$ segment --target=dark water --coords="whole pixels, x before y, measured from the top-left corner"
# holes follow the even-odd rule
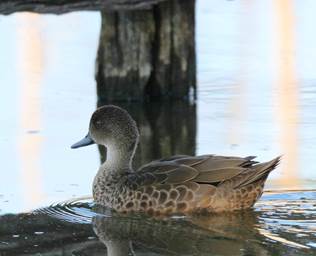
[[[179,216],[171,218],[165,218],[154,219],[139,215],[126,216],[117,214],[107,209],[96,207],[89,198],[68,201],[37,210],[27,214],[13,215],[7,215],[0,217],[0,242],[1,255],[143,255],[309,255],[316,254],[316,192],[312,191],[298,192],[266,193],[253,210],[249,211],[206,216],[190,217]]]
[[[117,103],[128,110],[137,122],[141,133],[141,140],[134,163],[135,167],[157,158],[178,154],[195,155],[213,153],[224,155],[257,155],[260,161],[283,155],[281,165],[269,177],[264,195],[252,211],[195,218],[181,217],[170,219],[149,219],[143,216],[119,216],[108,210],[95,208],[90,198],[76,199],[91,194],[91,183],[105,151],[94,147],[76,151],[70,150],[70,145],[86,133],[90,115],[96,107],[105,103],[97,101],[94,77],[94,68],[101,20],[98,12],[77,12],[60,16],[19,13],[0,17],[0,48],[0,70],[2,97],[0,103],[1,132],[0,137],[1,176],[0,183],[0,255],[107,255],[122,255],[316,255],[316,168],[314,163],[316,152],[316,78],[315,73],[316,57],[314,49],[316,42],[314,30],[316,1],[231,1],[201,1],[197,1],[197,21],[196,34],[198,69],[198,98],[196,102],[155,103],[149,104]]]

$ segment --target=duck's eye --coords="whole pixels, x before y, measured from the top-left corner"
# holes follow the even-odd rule
[[[96,120],[94,123],[95,127],[98,128],[102,127],[102,120]]]
[[[101,120],[99,120],[95,123],[98,125],[101,125],[102,121],[101,123]]]

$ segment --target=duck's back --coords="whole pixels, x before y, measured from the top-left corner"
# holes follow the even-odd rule
[[[269,173],[275,168],[279,161],[279,157],[269,162],[261,163],[252,160],[256,157],[248,157],[244,158],[236,157],[227,157],[212,155],[207,155],[194,157],[182,155],[158,160],[145,165],[135,172],[127,172],[112,183],[105,193],[102,193],[96,201],[101,204],[109,206],[120,212],[143,212],[156,215],[163,214],[171,214],[175,213],[186,214],[205,212],[215,212],[245,209],[252,207],[261,195],[263,190],[264,183]]]

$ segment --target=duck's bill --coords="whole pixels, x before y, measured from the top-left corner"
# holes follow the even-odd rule
[[[88,133],[84,138],[71,146],[72,149],[74,149],[86,146],[93,144],[95,144],[95,143],[92,139]]]

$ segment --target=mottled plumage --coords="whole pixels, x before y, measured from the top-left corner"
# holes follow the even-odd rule
[[[143,212],[154,215],[167,214],[191,214],[209,212],[231,211],[251,208],[262,194],[264,184],[269,174],[279,163],[279,157],[265,163],[259,163],[253,160],[255,157],[251,156],[243,158],[212,155],[195,156],[179,155],[154,161],[134,171],[131,166],[132,159],[138,142],[138,131],[134,121],[125,110],[114,106],[106,106],[95,111],[90,122],[90,130],[83,143],[79,142],[73,146],[78,147],[90,144],[94,142],[105,145],[108,150],[107,161],[100,167],[93,184],[93,194],[95,201],[99,204],[110,207],[120,212]]]

